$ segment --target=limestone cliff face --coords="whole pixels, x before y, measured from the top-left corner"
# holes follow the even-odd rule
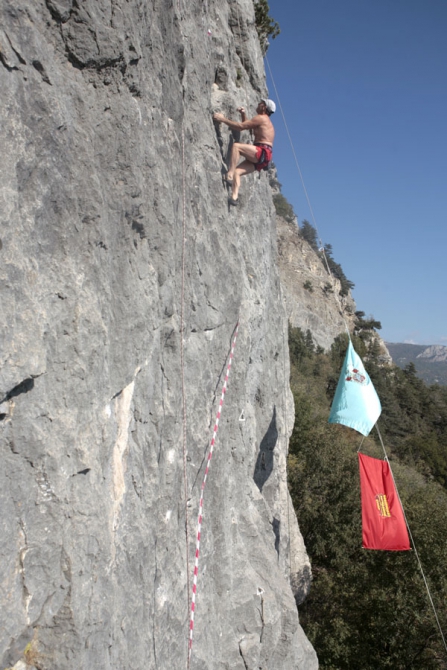
[[[277,219],[278,241],[278,262],[286,309],[291,325],[301,328],[305,333],[309,328],[316,344],[326,350],[329,349],[335,337],[348,329],[352,332],[354,325],[355,303],[350,293],[346,296],[340,296],[341,285],[338,279],[330,278],[322,259],[298,233],[297,223],[290,223],[278,215]]]
[[[341,285],[340,281],[334,277],[329,277],[325,264],[322,259],[299,234],[297,223],[290,223],[280,216],[276,216],[277,230],[278,263],[284,303],[289,322],[294,327],[298,327],[305,332],[309,329],[315,343],[326,350],[330,349],[335,338],[342,333],[353,332],[356,321],[355,315],[356,305],[350,292],[345,296],[340,295]],[[370,331],[369,336],[365,343],[368,349],[378,346],[378,359],[382,365],[391,365],[392,359],[385,343],[376,331]]]
[[[287,322],[279,284],[274,210],[266,174],[244,179],[240,210],[229,212],[221,167],[231,138],[227,128],[215,129],[210,114],[218,109],[233,117],[240,104],[251,110],[266,92],[263,65],[256,34],[252,1],[116,0],[1,0],[0,63],[1,174],[0,263],[2,314],[0,336],[0,524],[0,668],[17,664],[27,648],[27,661],[40,670],[169,670],[186,667],[189,617],[187,555],[191,582],[200,489],[233,330],[240,323],[235,356],[205,495],[192,667],[197,670],[313,670],[317,659],[299,624],[294,595],[301,601],[309,586],[309,564],[286,487],[286,455],[294,408],[288,386]],[[186,447],[186,502],[182,445]],[[185,518],[190,532],[186,548]]]

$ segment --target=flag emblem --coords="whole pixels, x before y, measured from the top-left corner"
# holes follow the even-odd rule
[[[350,372],[346,378],[346,381],[353,381],[364,385],[367,383],[366,378],[366,376],[361,374],[358,369],[354,368]]]
[[[350,340],[348,347],[329,416],[329,423],[337,423],[345,425],[356,430],[365,436],[369,434],[381,413],[381,404],[370,378],[364,367],[361,359],[355,351]]]
[[[377,494],[375,497],[377,508],[381,517],[383,518],[388,517],[392,517],[390,512],[386,494]]]

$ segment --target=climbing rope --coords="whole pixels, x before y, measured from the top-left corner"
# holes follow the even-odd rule
[[[344,316],[342,304],[335,289],[335,278],[330,269],[322,240],[320,235],[311,203],[304,181],[302,173],[296,154],[287,123],[279,95],[276,86],[272,71],[266,54],[265,58],[274,89],[278,104],[289,141],[301,182],[309,208],[313,225],[317,233],[320,245],[320,251],[324,260],[325,265],[331,281],[334,297],[349,338],[350,338],[350,331]]]
[[[235,52],[239,57],[240,62],[243,70],[246,71],[242,61],[242,48],[243,44],[242,31],[242,27],[239,6],[237,1],[233,3],[236,9],[236,15],[239,31],[240,47],[241,55],[237,54],[237,45],[236,40],[234,36],[234,32],[232,31],[234,47]],[[245,77],[241,74],[242,83],[241,85],[243,93],[245,113],[248,114],[248,95],[245,83],[244,84]],[[251,129],[249,132],[251,139],[252,137],[253,131]]]
[[[181,305],[180,328],[181,342],[180,342],[181,376],[182,408],[182,425],[183,429],[182,436],[183,470],[184,494],[185,526],[186,560],[187,610],[189,613],[189,603],[190,585],[189,576],[190,572],[189,567],[189,537],[188,514],[188,488],[187,465],[187,422],[184,361],[185,320],[184,313],[185,279],[186,227],[186,189],[185,148],[184,127],[182,122],[182,132],[181,136],[182,142],[182,264],[181,287]],[[189,670],[189,653],[187,666]]]
[[[185,357],[184,353],[185,337],[185,287],[186,245],[186,178],[185,155],[185,140],[184,123],[182,123],[181,142],[182,188],[182,254],[180,328],[181,338],[180,351],[183,427],[182,443],[184,492],[185,525],[186,563],[186,574],[187,602],[189,622],[189,633],[187,647],[187,670],[190,670],[196,601],[201,529],[203,518],[203,503],[205,486],[214,449],[222,409],[232,363],[239,326],[239,321],[236,325],[225,378],[211,442],[200,496],[193,582],[192,594],[191,598],[189,549],[188,496],[187,451],[187,420],[185,378]],[[208,4],[205,0],[203,19],[208,22]],[[184,7],[183,0],[177,0],[177,8],[180,13]],[[206,48],[209,68],[211,64],[209,50],[209,44]],[[206,38],[211,39],[211,31],[208,26]]]
[[[202,37],[201,42],[205,50],[208,69],[208,75],[205,75],[206,81],[208,84],[208,76],[210,77],[211,84],[214,80],[214,74],[211,53],[211,48],[213,32],[211,29],[211,22],[208,5],[208,0],[204,0],[202,5],[201,18],[201,25]],[[204,113],[209,113],[211,110],[210,101],[204,101],[203,100]]]
[[[204,493],[217,435],[225,394],[227,390],[228,381],[232,364],[239,327],[239,322],[235,326],[234,337],[229,356],[229,359],[222,389],[222,391],[209,450],[204,476],[201,488],[197,526],[196,546],[194,570],[190,615],[190,627],[188,657],[188,669],[189,667],[192,650],[197,587],[198,572],[200,548],[201,532],[203,517],[203,511]]]
[[[419,567],[427,592],[428,596],[442,640],[444,647],[447,653],[447,644],[439,619],[437,612],[423,568],[406,515],[398,490],[392,469],[385,447],[378,425],[375,425],[379,438],[384,454],[385,460],[388,464],[395,489],[403,514],[406,525],[411,542]]]
[[[292,558],[291,530],[290,509],[291,498],[289,493],[288,484],[288,470],[287,466],[288,452],[288,433],[287,410],[287,404],[286,397],[287,389],[290,389],[290,384],[287,383],[286,366],[286,360],[287,344],[283,328],[283,377],[284,381],[283,394],[283,403],[284,425],[285,437],[286,475],[287,514],[288,531],[289,541],[289,577],[292,578],[292,572],[295,574]],[[281,296],[284,300],[283,296],[281,291]]]

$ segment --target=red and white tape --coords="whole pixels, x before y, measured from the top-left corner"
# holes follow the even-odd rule
[[[200,549],[201,532],[203,517],[203,508],[204,492],[217,435],[219,424],[230,372],[234,355],[234,352],[239,326],[238,322],[235,329],[234,337],[229,357],[229,360],[224,381],[218,410],[215,422],[213,434],[207,459],[207,463],[201,488],[198,517],[196,546],[194,571],[190,617],[189,647],[188,654],[188,666],[191,656],[193,639],[194,621],[196,602],[199,557]]]

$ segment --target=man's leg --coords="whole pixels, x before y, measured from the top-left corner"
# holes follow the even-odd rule
[[[255,171],[255,167],[254,163],[249,160],[244,160],[236,169],[234,173],[233,181],[232,186],[232,199],[237,201],[239,192],[240,182],[240,177],[243,175],[249,174]]]
[[[257,147],[248,144],[234,143],[232,149],[229,168],[227,175],[227,179],[231,181],[234,177],[235,171],[239,161],[240,157],[242,156],[247,160],[255,164],[257,161]]]

